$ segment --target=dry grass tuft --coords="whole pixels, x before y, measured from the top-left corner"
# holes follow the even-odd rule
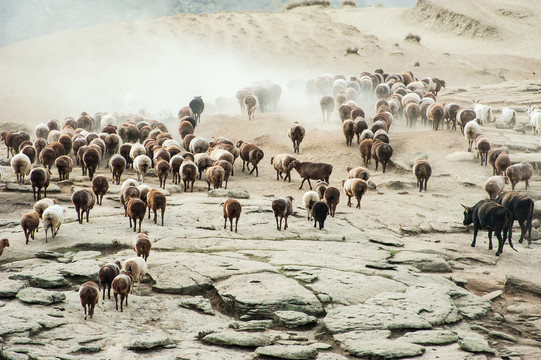
[[[357,7],[357,4],[355,0],[343,0],[342,3],[342,7],[348,6]]]
[[[405,40],[420,43],[421,39],[421,37],[420,36],[415,34],[410,33],[406,36]]]
[[[293,1],[287,4],[287,5],[285,9],[286,11],[289,10],[299,7],[315,6],[317,5],[326,7],[330,7],[330,1],[328,0],[305,0],[301,1]]]

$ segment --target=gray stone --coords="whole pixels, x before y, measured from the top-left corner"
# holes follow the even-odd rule
[[[452,271],[451,267],[444,257],[436,254],[432,254],[422,253],[410,251],[400,251],[387,261],[390,263],[395,264],[407,264],[415,267],[420,270],[424,272],[450,272]]]
[[[249,199],[250,197],[250,195],[248,191],[244,190],[228,190],[227,195],[230,198],[245,199]]]
[[[333,346],[331,344],[323,343],[313,343],[308,346],[310,346],[318,350],[328,350],[332,349]]]
[[[288,328],[296,328],[298,327],[316,323],[317,322],[317,318],[313,316],[308,315],[304,313],[295,311],[276,311],[274,314],[277,322]]]
[[[314,348],[309,346],[297,345],[273,345],[269,346],[260,347],[256,348],[255,353],[258,355],[268,356],[283,359],[297,359],[301,360],[306,359],[315,359],[318,354],[318,350]]]
[[[42,329],[41,325],[34,321],[28,321],[17,318],[11,317],[6,317],[8,318],[3,318],[2,322],[2,326],[0,326],[0,336],[9,335],[9,334],[29,332],[31,335],[36,333]]]
[[[26,282],[24,281],[18,281],[2,280],[4,281],[0,281],[0,298],[14,298],[20,290],[24,289],[26,286]]]
[[[5,189],[8,191],[25,192],[29,192],[31,193],[33,191],[31,185],[21,185],[14,183],[7,183]],[[60,187],[58,185],[51,183],[47,188],[47,193],[60,193],[61,191]]]
[[[229,346],[254,347],[268,346],[274,343],[280,336],[267,333],[254,333],[230,331],[222,331],[224,332],[212,333],[207,335],[201,340],[205,343],[214,345]]]
[[[74,262],[68,264],[62,267],[60,274],[67,278],[71,278],[71,279],[81,283],[91,280],[97,282],[98,282],[98,272],[103,262],[101,261],[90,259],[76,261],[74,256]],[[100,253],[98,252],[91,252],[94,253]]]
[[[99,346],[79,346],[72,350],[72,353],[79,354],[87,354],[99,352],[103,349]]]
[[[488,300],[492,301],[497,298],[501,296],[503,293],[503,291],[501,290],[498,290],[482,295],[482,298]]]
[[[541,220],[537,219],[533,219],[532,222],[532,227],[536,229],[540,227],[541,227]]]
[[[487,340],[482,336],[478,334],[474,333],[468,333],[461,339],[458,342],[459,347],[463,350],[474,353],[495,353],[495,350],[490,347]]]
[[[303,287],[296,281],[275,273],[257,273],[255,274],[233,276],[215,285],[221,298],[230,309],[239,316],[248,315],[254,318],[272,319],[274,311],[287,310],[300,311],[312,315],[318,315],[323,313],[323,309],[320,302],[314,294]]]
[[[226,189],[215,189],[208,191],[208,196],[211,197],[227,197],[228,193],[228,190]]]
[[[492,306],[491,301],[475,295],[464,290],[463,296],[458,297],[453,301],[458,308],[461,315],[469,319],[477,319],[486,316],[490,310],[491,312]]]
[[[512,342],[516,342],[518,341],[516,337],[513,336],[502,332],[494,331],[490,331],[489,334],[490,336],[506,340]]]
[[[16,297],[21,301],[25,303],[32,304],[49,305],[57,303],[62,301],[66,299],[66,295],[64,293],[60,292],[45,290],[37,288],[27,288],[20,290]]]
[[[450,279],[452,281],[456,284],[460,286],[464,286],[468,284],[468,280],[466,280],[460,277],[455,274],[451,274]]]
[[[2,359],[9,360],[26,360],[30,359],[29,356],[23,353],[20,353],[12,351],[2,351],[0,354],[1,356],[2,354]]]
[[[173,340],[168,337],[162,333],[148,332],[139,336],[138,336],[130,342],[126,347],[130,350],[148,350],[158,348],[168,347],[175,344]]]
[[[384,245],[398,247],[404,247],[404,243],[403,242],[396,239],[391,238],[381,239],[375,239],[371,238],[370,237],[369,242],[371,242]]]
[[[38,258],[51,260],[55,260],[64,256],[64,254],[47,250],[44,250],[37,252],[33,255]]]
[[[348,358],[339,354],[333,353],[321,353],[317,356],[316,360],[348,360]]]
[[[399,340],[394,340],[387,339],[390,335],[390,331],[369,331],[365,332],[359,331],[354,331],[343,334],[336,335],[335,339],[339,342],[341,347],[350,354],[357,357],[380,358],[388,359],[395,358],[417,356],[423,354],[425,350],[423,346]]]
[[[44,268],[33,268],[25,270],[10,276],[9,278],[15,280],[27,280],[30,286],[34,287],[45,288],[54,288],[67,286],[70,283],[57,271],[46,267]]]
[[[199,311],[205,314],[211,315],[215,315],[215,311],[212,307],[210,300],[202,297],[203,296],[196,296],[194,297],[181,300],[179,305],[182,307]]]
[[[372,263],[368,263],[365,265],[368,269],[369,268],[380,270],[396,270],[398,266],[387,263],[381,262],[374,262]]]
[[[399,340],[403,341],[421,345],[440,345],[453,343],[457,342],[459,338],[456,332],[449,330],[421,330],[413,332],[409,332],[402,336]]]
[[[251,320],[247,321],[233,322],[229,324],[229,327],[234,329],[238,331],[263,331],[272,328],[274,324],[273,320]]]
[[[454,152],[445,156],[444,159],[457,162],[467,162],[475,160],[474,154],[471,152],[457,151],[459,152]]]

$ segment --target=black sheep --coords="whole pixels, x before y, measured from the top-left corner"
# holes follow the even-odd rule
[[[317,201],[312,205],[311,210],[312,217],[314,218],[314,226],[315,228],[317,224],[319,221],[319,228],[321,231],[324,227],[324,223],[326,219],[327,215],[329,211],[329,207],[327,205],[324,201]]]

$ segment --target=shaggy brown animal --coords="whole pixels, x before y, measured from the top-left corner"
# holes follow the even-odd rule
[[[290,195],[286,197],[277,199],[273,201],[271,206],[276,220],[277,230],[281,231],[282,225],[282,220],[285,218],[284,230],[286,230],[288,226],[287,219],[289,215],[291,215],[293,207],[292,201],[295,200]],[[280,219],[278,222],[278,217]]]
[[[4,249],[5,248],[10,246],[9,242],[10,241],[6,238],[0,240],[0,257],[3,253]]]
[[[137,234],[135,239],[133,243],[133,249],[136,253],[138,257],[142,257],[145,261],[146,262],[149,256],[150,251],[152,246],[147,231],[141,231],[141,232]]]
[[[264,153],[257,145],[246,143],[242,140],[239,140],[236,145],[240,150],[240,156],[243,161],[243,167],[242,171],[244,171],[246,166],[247,170],[249,170],[249,164],[252,164],[253,168],[250,172],[251,175],[255,169],[257,178],[258,174],[258,163],[264,158]]]
[[[31,237],[34,241],[35,232],[39,225],[40,220],[40,216],[36,211],[32,211],[23,215],[20,221],[20,224],[23,229],[26,240],[26,244],[28,245],[29,237]]]
[[[41,189],[44,188],[44,197],[48,197],[46,192],[48,187],[50,183],[50,174],[48,170],[44,168],[34,168],[30,173],[30,179],[33,192],[34,200],[41,200]],[[37,197],[36,194],[36,188],[37,190]]]
[[[230,222],[230,231],[233,231],[233,219],[235,219],[235,233],[237,233],[238,220],[239,220],[242,210],[242,206],[237,200],[233,199],[227,199],[224,203],[220,204],[223,206],[224,228],[225,230],[226,228],[228,218]]]
[[[128,305],[128,296],[131,291],[132,285],[132,276],[127,272],[123,271],[113,279],[112,283],[112,287],[115,300],[116,311],[118,311],[118,295],[120,295],[120,304],[121,312],[123,312],[123,303],[125,298],[126,307]]]
[[[87,224],[89,221],[89,212],[94,206],[96,202],[96,196],[94,192],[89,189],[80,189],[75,191],[72,195],[72,202],[74,206],[77,213],[78,223],[83,224],[84,214],[86,211],[86,216]]]
[[[337,205],[339,204],[340,200],[340,192],[337,188],[333,187],[328,187],[325,191],[323,198],[326,204],[328,205],[329,209],[329,214],[333,217],[334,217]]]
[[[151,209],[154,213],[154,223],[157,224],[157,209],[161,210],[161,217],[162,221],[161,225],[164,226],[164,215],[166,207],[166,198],[164,194],[158,190],[153,189],[148,192],[146,197],[147,201],[148,209],[148,218],[150,219]]]
[[[417,159],[415,162],[412,170],[417,179],[417,186],[419,186],[419,192],[423,192],[422,191],[424,187],[425,193],[427,190],[427,183],[431,175],[432,171],[430,164],[426,160],[422,159]]]
[[[133,222],[133,226],[134,232],[136,232],[137,224],[137,220],[139,220],[139,233],[141,230],[141,224],[146,212],[146,205],[141,199],[137,198],[131,198],[128,202],[126,207],[127,209],[127,214],[129,218],[130,228],[132,227],[132,220]],[[163,221],[163,216],[162,219]]]
[[[88,311],[88,316],[92,319],[95,307],[99,301],[99,288],[97,284],[93,281],[87,281],[80,286],[79,293],[80,301],[85,313],[84,319],[87,320],[87,309]]]
[[[99,269],[98,276],[99,282],[103,290],[103,300],[105,300],[105,295],[106,289],[108,292],[108,298],[111,299],[110,292],[111,292],[112,282],[116,276],[120,273],[121,269],[121,265],[119,261],[115,261],[114,263],[108,263],[104,265]]]

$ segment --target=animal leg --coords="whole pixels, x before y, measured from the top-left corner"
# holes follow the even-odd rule
[[[493,231],[488,231],[489,245],[489,250],[492,250],[493,249],[492,236]],[[501,236],[500,237],[501,239]]]

